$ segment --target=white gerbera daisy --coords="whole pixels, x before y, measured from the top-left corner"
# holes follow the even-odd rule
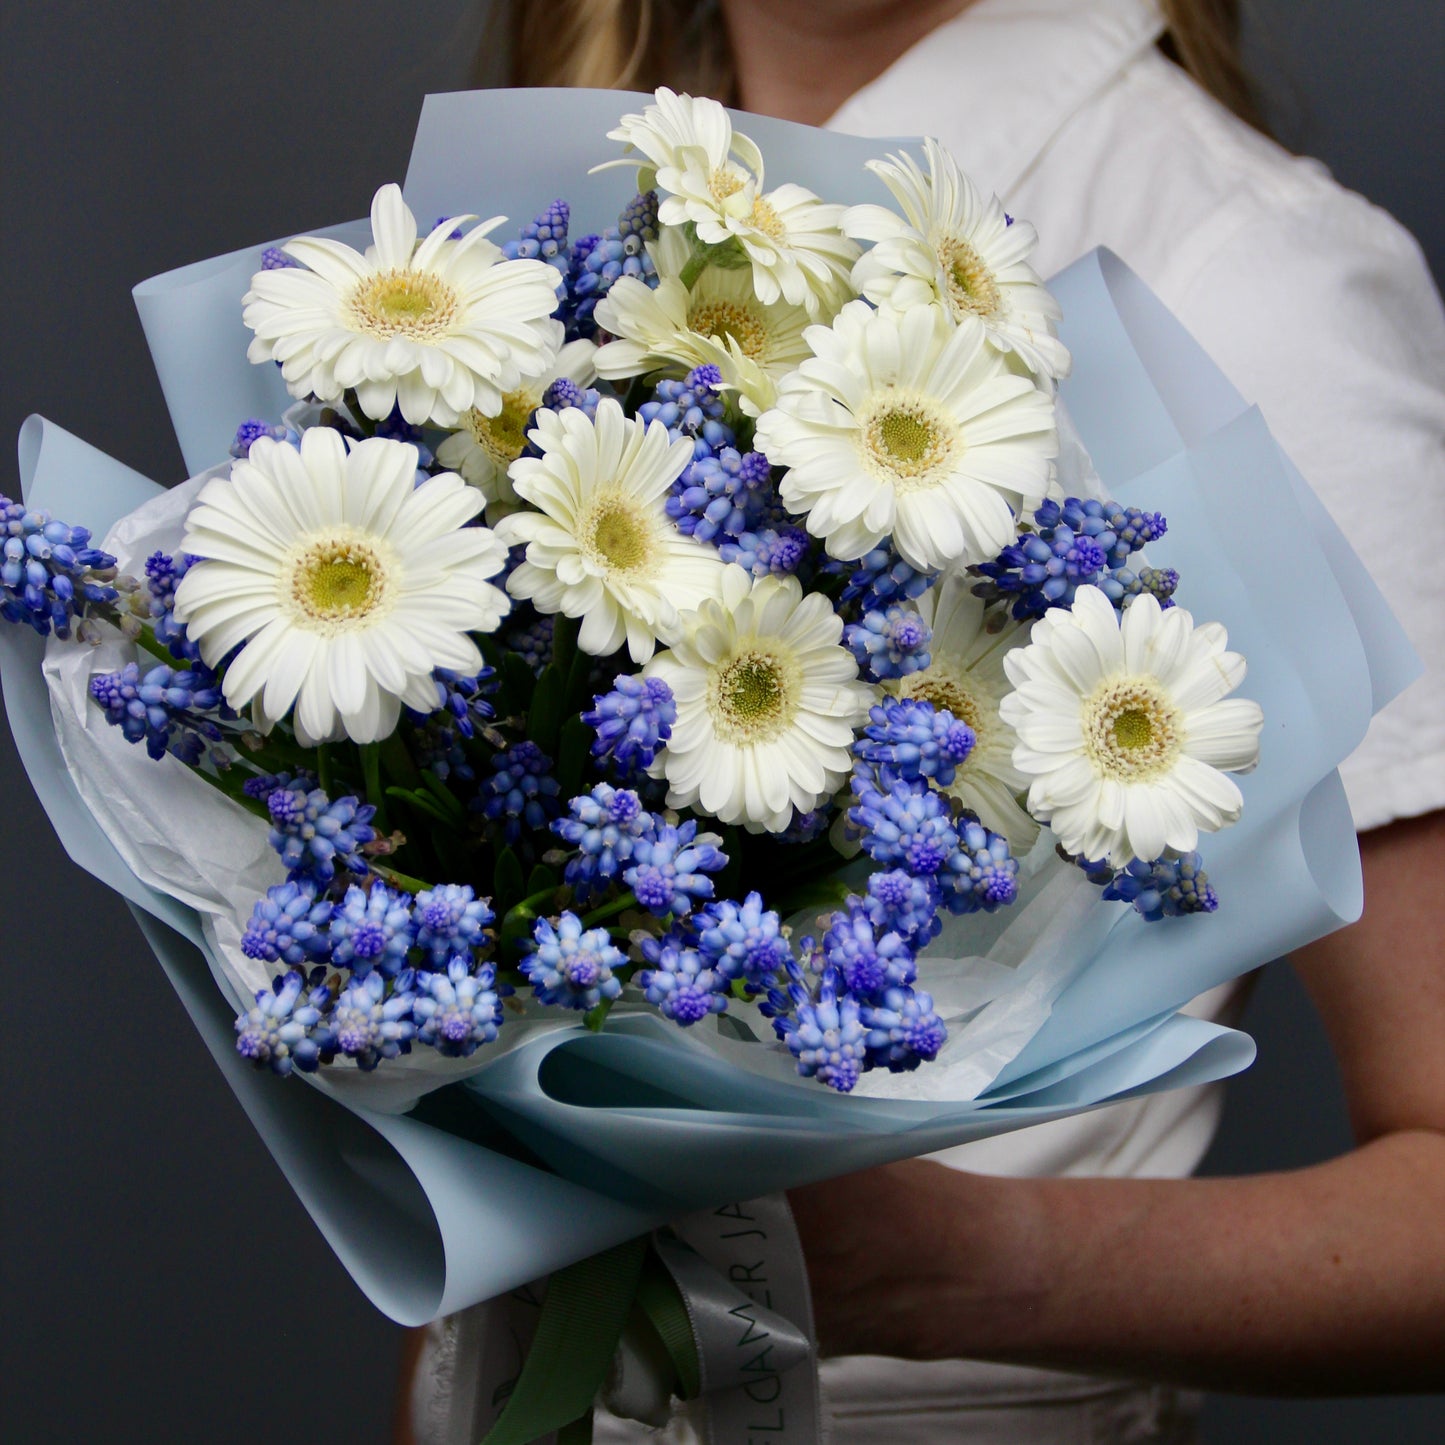
[[[1148,593],[1133,599],[1120,619],[1103,591],[1082,586],[1069,610],[1052,609],[1034,625],[1029,645],[1006,654],[1004,667],[1016,690],[1001,701],[1000,714],[1019,734],[1013,762],[1031,779],[1028,809],[1051,827],[1067,852],[1122,867],[1134,858],[1151,861],[1167,850],[1193,851],[1200,831],[1215,831],[1237,820],[1243,804],[1238,787],[1224,772],[1249,770],[1257,763],[1262,711],[1252,700],[1226,697],[1246,675],[1244,658],[1226,650],[1226,629],[1214,622],[1195,627],[1190,613],[1179,608],[1163,609]]]
[[[958,768],[952,785],[944,789],[992,830],[1005,835],[1016,857],[1026,854],[1038,836],[1039,825],[1018,802],[1030,780],[1012,762],[1017,736],[1000,714],[1000,702],[1012,689],[1003,664],[1008,652],[1029,642],[1029,625],[987,614],[983,602],[972,593],[972,577],[952,571],[912,604],[932,630],[930,666],[882,686],[899,697],[918,698],[968,724],[977,737],[974,748]]]
[[[456,217],[439,224],[418,247],[416,222],[394,183],[377,191],[371,213],[374,242],[364,255],[334,239],[297,237],[282,249],[305,266],[257,272],[244,299],[243,320],[256,333],[247,352],[251,362],[278,361],[291,395],[335,401],[354,388],[365,415],[383,420],[398,403],[408,423],[454,427],[471,408],[492,416],[502,411],[505,394],[546,373],[562,341],[562,327],[550,318],[556,307],[557,270],[540,260],[503,260],[501,251],[484,236],[505,218],[496,217],[453,241],[453,229],[475,217]]]
[[[782,300],[806,308],[813,318],[831,314],[851,292],[849,275],[860,249],[839,227],[845,207],[821,201],[813,192],[792,183],[765,192],[762,156],[754,141],[733,130],[727,110],[713,99],[676,94],[664,86],[642,113],[627,114],[609,136],[641,151],[649,163],[639,167],[639,189],[655,187],[666,193],[659,207],[659,222],[671,226],[694,225],[700,243],[713,247],[736,245],[751,268],[753,292],[766,305]]]
[[[446,438],[436,449],[438,463],[458,473],[481,492],[487,503],[489,521],[516,509],[519,502],[508,477],[508,469],[526,447],[526,427],[533,414],[542,404],[545,392],[556,380],[565,379],[584,389],[596,381],[595,359],[598,348],[594,342],[578,339],[563,346],[548,373],[503,395],[501,410],[491,416],[472,408],[461,418],[461,428]]]
[[[805,593],[794,577],[751,579],[741,567],[727,567],[722,596],[681,617],[678,639],[643,670],[667,683],[676,699],[677,719],[666,747],[653,762],[652,773],[668,780],[668,806],[689,806],[752,831],[782,831],[795,813],[809,811],[839,790],[849,773],[854,729],[864,723],[877,691],[857,678],[857,660],[840,644],[842,622],[825,596]]]
[[[190,568],[177,591],[175,613],[212,667],[244,643],[224,673],[223,690],[231,707],[251,705],[259,723],[267,729],[294,707],[298,736],[313,743],[346,734],[359,743],[380,740],[394,730],[402,701],[423,712],[435,708],[434,668],[479,671],[482,656],[467,633],[492,631],[511,606],[506,594],[486,580],[503,568],[506,551],[491,530],[465,525],[481,508],[481,497],[452,472],[414,486],[418,452],[408,444],[373,437],[349,447],[333,429],[316,427],[305,432],[300,447],[262,437],[226,477],[210,481],[187,516],[182,550],[205,559]]]
[[[931,570],[986,561],[1015,538],[1015,512],[1021,496],[1044,492],[1056,443],[1052,401],[1026,378],[1010,373],[998,353],[987,346],[981,321],[970,316],[955,325],[937,306],[878,311],[857,300],[844,307],[831,328],[811,327],[805,335],[815,355],[780,383],[777,407],[758,419],[755,446],[787,471],[779,489],[785,506],[806,516],[806,528],[839,560],[859,559],[890,534],[900,555],[913,567]]]
[[[601,400],[593,423],[580,408],[540,411],[531,437],[544,454],[539,458],[523,457],[512,465],[511,476],[517,495],[539,510],[515,512],[499,521],[496,532],[508,546],[526,543],[526,560],[509,575],[508,589],[516,597],[530,599],[539,610],[582,619],[578,646],[593,655],[607,656],[626,642],[635,663],[650,659],[659,636],[674,626],[679,612],[718,592],[723,566],[716,549],[678,532],[664,510],[669,488],[694,454],[690,439],[671,440],[664,424],[627,419],[615,399]]]
[[[980,318],[992,345],[1016,353],[1029,370],[1051,379],[1068,375],[1070,355],[1055,334],[1060,309],[1027,260],[1038,240],[1031,224],[1009,218],[997,196],[985,200],[946,150],[933,139],[924,142],[928,174],[906,153],[868,164],[897,198],[907,220],[878,205],[858,205],[846,210],[841,226],[851,236],[876,243],[853,267],[852,284],[870,300],[900,309],[936,302],[946,306],[957,319],[969,314]]]
[[[748,269],[707,266],[688,288],[679,277],[691,253],[686,239],[678,228],[664,228],[651,249],[660,277],[656,290],[631,277],[620,277],[596,309],[597,323],[615,338],[598,351],[598,373],[609,379],[623,379],[651,371],[670,369],[685,372],[700,365],[718,365],[725,387],[737,391],[742,409],[755,417],[774,403],[777,380],[812,353],[802,335],[810,320],[806,309],[781,301],[766,305],[754,294]]]

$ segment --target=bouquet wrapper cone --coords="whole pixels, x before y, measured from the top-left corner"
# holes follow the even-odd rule
[[[1030,1040],[983,1093],[974,1099],[850,1098],[741,1069],[658,1017],[623,1018],[599,1034],[566,1028],[521,1045],[432,1107],[401,1116],[256,1072],[235,1053],[232,1004],[194,911],[139,881],[84,804],[60,752],[41,666],[42,641],[13,627],[0,632],[0,666],[13,733],[34,787],[72,859],[125,896],[215,1059],[309,1213],[363,1291],[391,1318],[410,1326],[462,1309],[643,1233],[669,1218],[1154,1092],[1224,1078],[1249,1064],[1254,1046],[1245,1035],[1177,1012],[1189,998],[1359,916],[1359,858],[1337,766],[1361,741],[1369,720],[1420,668],[1365,570],[1262,422],[1176,320],[1118,258],[1096,251],[1053,280],[1076,365],[1062,395],[1111,495],[1168,515],[1171,531],[1149,550],[1151,563],[1180,569],[1191,612],[1223,621],[1251,668],[1242,692],[1263,705],[1262,766],[1243,780],[1243,821],[1210,841],[1208,869],[1226,904],[1210,918],[1147,924],[1126,908]],[[516,225],[560,194],[571,198],[579,228],[603,226],[626,198],[626,172],[584,173],[608,152],[603,135],[635,98],[611,92],[516,92],[434,95],[425,104],[406,190],[418,216],[505,211]],[[273,368],[244,366],[240,305],[258,247],[145,282],[135,293],[188,466],[195,473],[222,460],[239,417],[279,414],[288,401]],[[154,484],[52,425],[32,417],[20,437],[25,498],[102,534],[158,490]],[[887,146],[750,116],[740,122],[768,156],[769,174],[850,202],[884,198],[862,163]]]

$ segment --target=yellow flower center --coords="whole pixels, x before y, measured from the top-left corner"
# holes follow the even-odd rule
[[[872,470],[903,492],[936,486],[948,472],[961,443],[956,425],[926,398],[886,395],[865,419],[860,436],[864,458]]]
[[[360,282],[352,294],[349,304],[351,322],[355,329],[379,339],[402,337],[420,341],[431,341],[449,332],[460,308],[456,291],[432,273],[406,270],[390,270]]]
[[[637,502],[619,491],[599,492],[578,525],[577,532],[583,555],[604,572],[630,577],[649,572],[654,561],[657,546],[652,518]]]
[[[748,220],[750,225],[776,243],[783,243],[787,236],[786,226],[771,203],[765,197],[759,196],[754,201]]]
[[[789,727],[797,710],[796,700],[800,681],[796,664],[784,653],[756,641],[741,648],[709,670],[707,704],[717,737],[722,741],[742,745],[764,741]]]
[[[741,191],[746,183],[745,178],[736,170],[730,167],[725,169],[712,172],[709,177],[709,193],[714,201],[721,203]]]
[[[1182,747],[1181,720],[1176,708],[1158,685],[1144,677],[1113,678],[1101,684],[1083,703],[1082,717],[1085,753],[1101,775],[1125,783],[1146,781],[1171,771]]]
[[[283,601],[295,624],[308,630],[330,633],[347,630],[391,606],[395,596],[395,565],[389,544],[349,528],[296,544],[284,559],[279,576]]]
[[[742,304],[720,299],[694,302],[689,308],[687,319],[688,329],[698,334],[735,342],[744,355],[759,362],[766,354],[768,339],[767,327],[756,311]]]
[[[910,688],[907,695],[931,704],[937,711],[947,711],[957,720],[967,724],[979,738],[982,719],[980,706],[974,697],[957,681],[943,676],[931,677],[932,667],[917,675],[921,679]]]
[[[504,469],[521,454],[526,444],[526,425],[541,398],[529,389],[503,394],[501,411],[496,416],[486,416],[474,409],[466,415],[465,425],[478,445],[500,469]]]
[[[962,239],[949,237],[938,244],[939,259],[946,276],[950,300],[956,315],[966,313],[986,317],[996,314],[1001,306],[1001,293],[993,274],[973,247]]]

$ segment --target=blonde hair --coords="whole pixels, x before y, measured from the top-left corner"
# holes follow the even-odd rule
[[[566,86],[651,90],[662,84],[732,102],[736,99],[727,34],[717,4],[706,1],[688,6],[673,0],[501,0],[492,10],[498,26],[478,57],[479,78],[496,84],[498,48],[507,56],[503,79],[513,86]],[[1240,0],[1159,0],[1167,27],[1159,47],[1206,91],[1250,124],[1263,129],[1257,101],[1240,53]]]

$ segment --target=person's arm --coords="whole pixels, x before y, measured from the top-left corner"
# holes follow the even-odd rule
[[[927,1161],[912,1161],[791,1192],[808,1260],[823,1353],[876,1353],[921,1358],[973,1358],[1150,1378],[1228,1391],[1318,1394],[1445,1389],[1445,956],[1439,914],[1445,858],[1445,812],[1362,835],[1367,907],[1362,920],[1293,956],[1335,1046],[1358,1143],[1348,1155],[1304,1170],[1233,1179],[998,1179],[964,1174]]]

